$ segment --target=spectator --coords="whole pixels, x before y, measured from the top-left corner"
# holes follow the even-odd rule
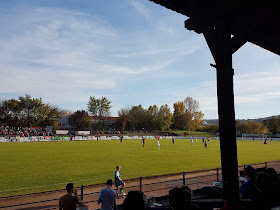
[[[68,183],[66,186],[66,188],[67,194],[61,197],[59,201],[59,210],[76,210],[77,203],[81,208],[82,204],[82,203],[77,196],[77,190],[74,191],[74,184],[72,183]],[[74,196],[73,194],[74,192]]]
[[[198,207],[194,205],[191,204],[191,194],[190,190],[186,189],[179,188],[175,188],[169,191],[169,204],[172,210],[184,210],[188,209],[189,210],[198,209]]]
[[[230,192],[232,192],[238,190],[238,189],[237,185],[232,182],[225,182],[224,184],[224,188],[227,188],[227,191],[222,191],[222,193],[221,193],[224,200],[224,207],[220,208],[220,210],[245,210],[246,208],[239,204],[238,199],[239,198],[234,197],[234,194]]]
[[[116,210],[117,208],[116,201],[116,197],[117,197],[116,193],[112,188],[113,181],[110,178],[106,183],[106,188],[103,188],[100,192],[100,194],[98,200],[98,204],[102,203],[101,204],[101,210]]]
[[[271,208],[275,203],[275,201],[273,195],[272,184],[271,179],[268,174],[264,173],[266,172],[263,172],[259,173],[256,179],[256,187],[259,192],[257,199],[255,200],[254,209],[259,209],[266,210],[271,209]],[[278,196],[279,198],[279,195]]]
[[[265,170],[265,174],[266,173],[270,176],[272,183],[272,192],[273,200],[274,200],[276,205],[279,205],[280,203],[279,194],[280,196],[280,182],[277,176],[277,173],[274,168],[268,168]]]
[[[192,193],[191,189],[187,186],[185,185],[186,186],[182,186],[181,189],[183,189],[186,193],[186,200],[190,201],[189,202],[189,206],[188,209],[195,210],[195,209],[199,209],[199,206],[196,205],[191,203],[191,199]]]
[[[144,208],[144,202],[142,193],[139,191],[130,191],[126,197],[123,203],[123,210],[143,210]]]
[[[255,170],[252,166],[248,165],[244,170],[245,177],[247,180],[246,182],[241,185],[240,190],[240,198],[243,199],[255,199],[258,193],[258,192],[255,185]]]

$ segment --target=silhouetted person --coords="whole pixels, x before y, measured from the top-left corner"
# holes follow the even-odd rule
[[[74,184],[72,183],[68,183],[66,186],[66,188],[67,194],[61,197],[59,201],[59,210],[76,210],[76,206],[79,205],[81,208],[82,204],[82,203],[77,196],[77,191],[75,190],[74,192]]]
[[[255,170],[252,166],[248,165],[244,170],[244,174],[247,181],[241,185],[240,190],[240,198],[243,199],[255,199],[258,192],[255,185],[255,177],[256,175]]]
[[[264,172],[262,172],[258,174],[256,178],[256,187],[259,192],[259,193],[256,200],[255,201],[254,205],[254,209],[267,210],[271,208],[274,204],[274,199],[271,177],[270,179],[269,175]],[[279,200],[279,196],[278,194],[278,198]]]
[[[268,168],[265,170],[265,174],[266,173],[270,176],[272,184],[272,189],[273,199],[276,205],[280,205],[280,180],[278,178],[277,173],[274,168]]]
[[[142,193],[139,191],[129,191],[123,203],[123,210],[143,210],[144,208],[144,202]]]
[[[169,191],[169,204],[172,210],[183,210],[196,209],[199,208],[191,204],[191,194],[190,190],[186,189],[178,188],[174,188]]]
[[[220,210],[246,210],[246,208],[239,204],[241,203],[237,202],[238,198],[234,197],[236,195],[231,192],[238,190],[238,186],[232,182],[225,182],[223,187],[228,189],[226,191],[222,191],[222,193],[221,193],[224,200],[224,207],[220,208]]]

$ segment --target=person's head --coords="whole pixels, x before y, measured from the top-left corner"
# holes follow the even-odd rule
[[[74,190],[74,184],[72,183],[68,183],[66,186],[66,190],[68,193],[72,193]]]
[[[222,196],[224,200],[225,201],[230,204],[236,202],[234,201],[238,200],[238,196],[237,198],[235,193],[232,192],[238,191],[238,187],[234,182],[230,181],[225,181],[224,185],[223,190],[221,193]]]
[[[169,191],[169,204],[172,209],[177,210],[181,210],[187,208],[190,203],[190,196],[188,191],[180,188],[174,188]]]
[[[119,171],[120,171],[121,166],[120,168],[120,166],[116,166],[116,170]]]
[[[247,180],[255,179],[255,178],[256,175],[255,170],[252,166],[248,165],[244,170],[244,174]]]
[[[272,181],[277,181],[277,173],[274,168],[267,168],[265,171],[265,173],[269,175],[271,177]]]
[[[261,192],[266,192],[270,189],[271,185],[271,179],[269,175],[264,172],[262,172],[258,174],[256,178],[256,185],[257,189]]]
[[[139,191],[129,191],[123,203],[123,210],[142,210],[144,209],[144,205],[143,194]]]
[[[108,181],[107,179],[106,185],[110,187],[112,187],[113,183],[113,182],[110,178]]]
[[[181,189],[183,189],[186,193],[187,197],[190,203],[191,201],[191,196],[192,192],[190,188],[189,187],[185,185],[186,186],[182,186]]]

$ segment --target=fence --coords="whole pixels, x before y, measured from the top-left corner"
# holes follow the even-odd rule
[[[184,172],[176,174],[155,176],[153,177],[140,177],[136,179],[127,180],[125,190],[127,192],[133,190],[143,191],[142,192],[149,197],[167,195],[169,190],[175,187],[183,186],[184,185],[188,185],[192,190],[199,189],[205,186],[213,186],[213,183],[221,181],[221,171],[220,167],[215,169],[204,170],[188,172]],[[60,195],[65,194],[64,190],[58,190],[56,191],[52,191],[22,195],[13,196],[5,197],[0,198],[0,201],[6,199],[16,200],[20,197],[30,198],[33,202],[14,203],[11,205],[6,205],[0,204],[0,208],[10,209],[9,208],[30,207],[38,206],[42,205],[47,206],[47,209],[58,209],[58,202]],[[104,187],[103,185],[92,185],[84,186],[82,185],[79,189],[79,194],[84,203],[89,206],[97,208],[98,204],[97,203],[100,189]],[[280,159],[279,161],[275,161],[253,164],[251,164],[255,169],[273,167],[280,174]],[[50,199],[46,199],[42,200],[34,201],[34,197],[38,197],[43,194],[49,195],[54,192],[58,192],[57,197]],[[243,166],[239,166],[239,172],[244,170],[245,165],[241,165]]]

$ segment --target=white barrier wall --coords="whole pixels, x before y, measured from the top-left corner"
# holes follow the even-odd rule
[[[87,139],[90,140],[97,140],[97,137],[93,136],[88,136]]]
[[[19,140],[21,142],[30,142],[29,137],[20,137]]]
[[[71,138],[70,137],[66,137],[46,136],[40,136],[20,137],[8,137],[10,138],[3,136],[5,137],[0,137],[0,142],[25,142],[44,141],[67,141],[71,140]],[[169,136],[160,136],[160,139],[170,139],[173,137],[176,139],[189,139],[194,138],[192,139],[196,141],[199,139],[203,139],[201,138],[207,139],[207,137],[195,137]],[[97,140],[97,136],[75,136],[73,137],[72,138],[72,140]],[[118,136],[111,136],[113,137],[105,136],[101,136],[100,135],[99,140],[118,140],[121,138]],[[142,139],[143,136],[130,136],[132,137],[127,136],[123,136],[123,139],[127,140],[132,139]],[[144,136],[146,140],[147,139],[155,139],[155,136]],[[273,141],[278,140],[279,142],[280,138],[268,138],[269,142],[271,140]],[[211,140],[219,141],[219,137],[212,137]],[[237,140],[242,140],[241,136],[240,139],[238,136]],[[256,138],[255,140],[264,140],[260,138],[258,139]]]

